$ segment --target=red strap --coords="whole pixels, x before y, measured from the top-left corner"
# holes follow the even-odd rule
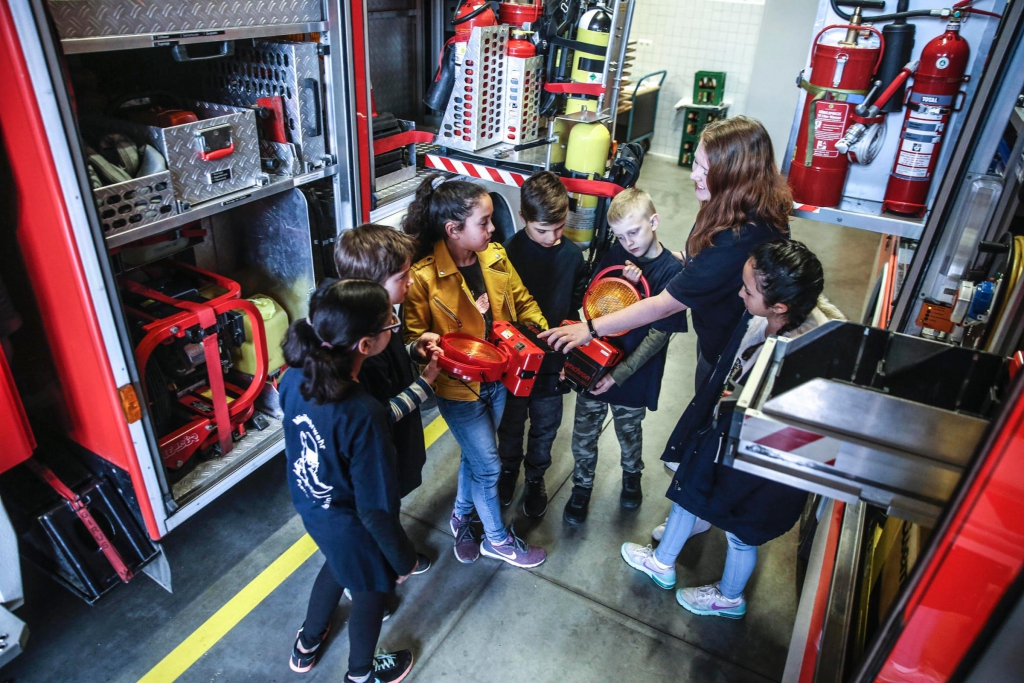
[[[850,117],[855,122],[863,125],[868,126],[880,123],[884,121],[887,115],[883,114],[875,117],[863,117],[851,112]]]
[[[230,452],[233,446],[231,437],[232,431],[219,350],[218,336],[215,332],[203,338],[203,345],[211,394],[210,399],[214,408],[214,415],[218,433],[218,440],[222,456]],[[216,325],[217,314],[211,306],[197,306],[196,310],[201,328],[205,330],[212,328]]]
[[[549,83],[544,85],[544,90],[548,92],[562,94],[584,95],[599,96],[604,95],[606,90],[604,84],[591,84],[571,82],[567,83]]]
[[[133,577],[133,573],[124,563],[116,549],[112,546],[104,533],[80,498],[57,477],[54,472],[33,457],[25,461],[27,466],[45,481],[63,498],[68,502],[73,510],[83,523],[109,562],[123,582],[128,583]]]
[[[380,155],[411,144],[424,143],[432,143],[435,138],[434,134],[424,131],[413,130],[373,140],[373,155]]]
[[[625,189],[621,186],[611,182],[562,177],[561,181],[568,191],[586,195],[599,197],[612,198]]]

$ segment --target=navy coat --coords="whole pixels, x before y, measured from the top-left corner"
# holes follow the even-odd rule
[[[667,444],[662,460],[681,463],[666,495],[674,502],[698,517],[725,531],[731,532],[748,545],[761,545],[787,532],[798,520],[805,506],[807,493],[797,489],[719,464],[717,460],[720,448],[728,437],[730,414],[725,414],[714,420],[714,410],[752,316],[745,312],[733,335],[712,372],[682,415]]]

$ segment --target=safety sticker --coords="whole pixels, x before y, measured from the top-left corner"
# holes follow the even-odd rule
[[[844,136],[849,111],[849,107],[846,103],[832,102],[817,102],[815,113],[815,138],[813,156],[820,157],[836,157],[840,154],[835,148],[835,143]]]

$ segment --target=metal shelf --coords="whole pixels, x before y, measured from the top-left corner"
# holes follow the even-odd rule
[[[186,224],[305,184],[317,180],[334,175],[337,171],[336,165],[301,175],[273,181],[265,186],[247,188],[195,206],[187,211],[134,229],[123,230],[104,238],[108,248],[118,247],[148,237],[172,230]]]
[[[328,26],[326,21],[301,23],[268,25],[204,30],[197,30],[166,33],[140,34],[64,39],[60,41],[64,55],[172,46],[179,44],[191,44],[298,34],[320,32],[325,32]]]
[[[917,218],[904,218],[882,212],[882,203],[874,201],[844,198],[838,207],[814,207],[810,205],[794,203],[793,215],[801,218],[879,233],[893,235],[919,241],[923,232],[925,217]]]

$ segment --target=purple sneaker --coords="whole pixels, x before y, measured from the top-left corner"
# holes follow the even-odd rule
[[[500,544],[493,544],[486,538],[481,542],[479,551],[482,555],[504,561],[514,566],[522,568],[533,568],[538,566],[546,560],[546,552],[543,548],[535,546],[532,547],[522,539],[515,535],[514,530],[510,529],[509,534],[505,542]]]
[[[480,552],[473,526],[474,516],[470,515],[463,518],[458,516],[453,510],[450,520],[450,527],[455,538],[454,545],[454,552],[458,562],[466,564],[474,562],[479,558]]]

